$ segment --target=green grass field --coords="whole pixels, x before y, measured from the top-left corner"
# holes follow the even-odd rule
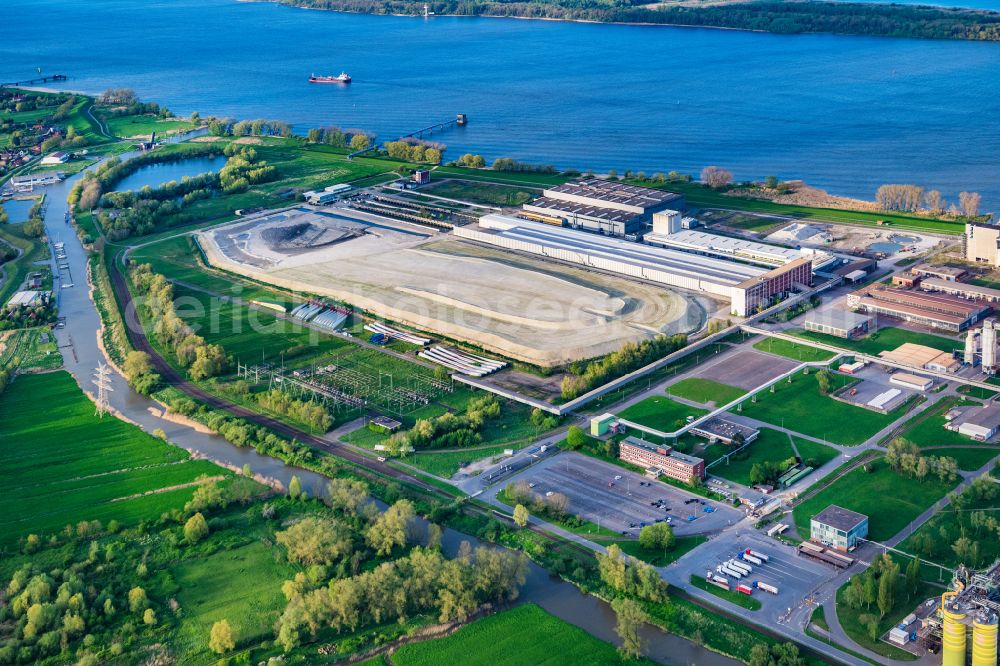
[[[682,380],[667,387],[668,394],[673,395],[703,404],[711,402],[718,407],[729,403],[737,399],[747,392],[742,389],[707,379],[693,377]]]
[[[815,332],[802,330],[788,331],[794,335],[807,339],[870,355],[877,355],[883,351],[894,349],[907,342],[918,344],[949,352],[962,347],[963,343],[958,340],[937,335],[891,327],[886,327],[861,339],[846,339]]]
[[[698,417],[708,413],[708,410],[688,406],[669,399],[664,396],[651,396],[629,407],[618,414],[620,418],[638,423],[665,432],[672,432],[683,425],[688,416]]]
[[[665,566],[679,559],[695,548],[706,542],[708,538],[701,535],[678,537],[673,548],[665,552],[659,548],[650,550],[642,548],[637,540],[621,541],[614,542],[628,555],[647,562],[655,566]]]
[[[688,207],[711,208],[780,215],[800,220],[808,220],[828,223],[876,226],[879,220],[889,223],[889,229],[910,229],[957,235],[964,232],[964,225],[960,222],[943,220],[885,212],[868,212],[811,207],[807,206],[775,203],[767,200],[756,200],[730,196],[698,183],[670,182],[653,186],[684,194]],[[652,186],[647,182],[639,182],[645,186]]]
[[[791,342],[786,340],[769,336],[753,344],[754,349],[782,356],[803,362],[812,362],[831,360],[836,354],[829,351]]]
[[[731,458],[729,463],[720,463],[709,470],[711,474],[747,486],[751,485],[750,472],[754,465],[768,461],[777,463],[795,456],[788,434],[763,427],[758,438],[746,450],[746,458],[739,460]],[[830,447],[800,438],[795,438],[795,444],[803,460],[817,468],[835,458],[838,452]]]
[[[464,666],[521,666],[529,663],[535,666],[565,664],[601,666],[623,663],[614,647],[547,613],[533,604],[526,604],[474,622],[448,637],[404,646],[391,656],[393,666],[438,666],[442,664],[460,664]],[[645,659],[625,663],[653,664]]]
[[[225,618],[230,622],[237,644],[254,644],[274,637],[273,625],[283,610],[286,602],[281,590],[282,581],[294,578],[296,568],[276,558],[277,553],[260,540],[231,550],[223,550],[207,556],[182,561],[172,568],[171,572],[179,588],[177,599],[183,611],[173,647],[184,656],[184,663],[215,664],[219,657],[206,648],[212,624]]]
[[[429,473],[445,479],[451,478],[454,474],[458,472],[463,462],[470,462],[500,456],[507,447],[502,445],[466,450],[435,453],[431,451],[414,453],[401,460],[401,462],[417,467]]]
[[[445,180],[432,182],[431,186],[422,188],[420,192],[442,197],[486,205],[501,206],[517,206],[528,202],[540,192],[533,188],[524,188],[508,185],[479,183],[454,179]]]
[[[283,355],[286,363],[293,364],[306,362],[310,359],[355,348],[351,342],[340,337],[318,332],[272,315],[265,311],[254,310],[201,292],[175,285],[175,303],[178,314],[210,344],[221,344],[228,353],[245,362],[256,362],[262,360],[279,363]]]
[[[794,431],[828,441],[845,445],[858,445],[901,416],[913,403],[908,403],[885,415],[860,407],[844,403],[820,394],[815,371],[806,376],[799,374],[792,375],[792,383],[782,381],[774,385],[774,393],[766,391],[757,394],[757,403],[744,402],[742,414],[775,425],[781,425]],[[833,390],[841,387],[851,380],[848,376],[833,373]]]
[[[0,502],[0,543],[8,544],[29,533],[47,534],[82,520],[137,522],[183,506],[193,493],[192,483],[201,475],[231,477],[229,472],[209,462],[190,460],[186,451],[171,446],[112,416],[95,417],[93,403],[88,400],[67,372],[20,376],[0,397],[0,474],[6,490]],[[38,405],[45,404],[45,418],[39,418]]]
[[[154,131],[161,136],[194,129],[197,125],[190,121],[176,118],[164,119],[151,115],[134,115],[108,118],[105,123],[110,133],[123,138],[132,138],[147,137]]]
[[[879,541],[892,537],[932,504],[952,490],[957,483],[943,483],[934,478],[921,482],[903,477],[890,469],[882,458],[868,465],[874,470],[868,473],[862,468],[855,469],[795,507],[793,515],[799,534],[805,538],[809,536],[810,518],[832,504],[869,516],[869,538]]]
[[[930,409],[916,417],[907,424],[901,435],[923,449],[928,449],[929,455],[954,457],[957,461],[961,470],[968,471],[977,470],[992,458],[1000,453],[1000,446],[981,444],[955,431],[944,429],[945,421],[944,414],[954,406],[973,406],[981,404],[971,400],[961,400],[954,398],[944,398]]]

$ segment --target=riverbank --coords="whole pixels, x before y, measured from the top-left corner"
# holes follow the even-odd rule
[[[429,7],[433,15],[554,20],[629,25],[724,29],[787,34],[828,34],[980,41],[1000,41],[1000,13],[982,10],[871,3],[831,3],[808,0],[804,2],[758,2],[715,4],[702,6],[670,5],[611,7],[604,5],[583,6],[558,0],[544,0],[506,3],[489,1],[469,3],[458,0],[439,0],[429,5],[416,0],[273,0],[280,4],[302,8],[361,13],[423,16]]]

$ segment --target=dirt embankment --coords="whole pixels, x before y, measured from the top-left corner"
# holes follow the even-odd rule
[[[791,189],[785,192],[763,188],[749,188],[735,189],[725,195],[740,198],[763,199],[785,204],[827,208],[836,208],[850,210],[877,212],[881,210],[875,202],[831,195],[824,190],[811,186],[800,180],[795,180],[784,183]]]

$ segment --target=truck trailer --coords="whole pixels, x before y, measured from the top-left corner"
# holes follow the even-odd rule
[[[754,557],[760,560],[765,563],[769,561],[769,557],[761,552],[750,549],[746,549],[745,553]]]
[[[778,594],[778,587],[759,581],[754,584],[757,588],[769,593],[776,595]]]
[[[728,566],[744,573],[744,575],[748,575],[752,573],[753,569],[750,565],[735,559],[728,561]]]
[[[740,554],[741,559],[747,562],[749,562],[760,567],[763,563],[763,561],[751,554],[745,552]]]

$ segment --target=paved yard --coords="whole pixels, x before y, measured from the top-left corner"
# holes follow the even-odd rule
[[[797,361],[757,351],[747,347],[734,353],[726,354],[716,363],[708,364],[695,371],[692,375],[748,390],[755,388],[799,365]]]
[[[569,512],[605,527],[634,536],[638,534],[642,523],[648,524],[669,518],[676,534],[680,536],[716,532],[744,518],[743,512],[732,507],[705,499],[659,481],[653,481],[614,465],[573,452],[564,452],[512,477],[509,481],[522,481],[535,484],[533,490],[543,495],[547,492],[559,492],[569,497]],[[653,505],[663,499],[668,510]],[[710,513],[705,511],[706,507],[715,510]],[[698,501],[685,504],[686,499]]]

